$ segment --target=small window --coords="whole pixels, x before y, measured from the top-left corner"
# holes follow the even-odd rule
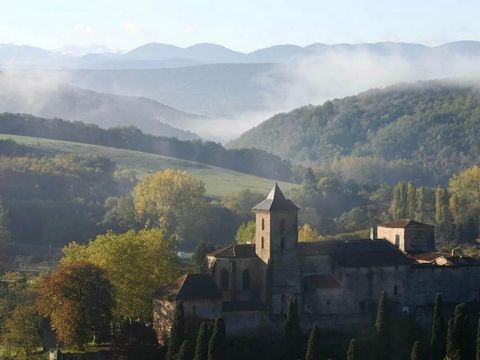
[[[280,230],[283,231],[285,230],[285,219],[281,219],[280,224]]]
[[[262,235],[261,240],[261,248],[264,249],[264,244],[265,246],[264,242],[264,238]]]
[[[229,275],[227,270],[226,269],[222,269],[221,274],[221,287],[224,289],[228,289],[229,287]]]
[[[244,291],[246,291],[250,290],[250,274],[248,270],[244,270],[242,276],[242,287]]]
[[[399,247],[400,245],[400,237],[397,233],[397,235],[395,235],[395,246]]]
[[[282,294],[281,297],[281,314],[284,315],[286,314],[286,308],[287,302],[287,298],[285,294]]]
[[[192,307],[192,313],[195,317],[196,313],[196,307],[194,304]]]
[[[394,287],[394,295],[398,295],[398,287],[396,284]]]
[[[265,221],[262,217],[261,224],[261,229],[264,230],[265,230]]]
[[[330,306],[331,305],[331,301],[329,300],[327,300],[326,303],[327,306]]]
[[[281,238],[281,242],[280,244],[281,250],[284,250],[285,246],[285,238],[283,237]]]

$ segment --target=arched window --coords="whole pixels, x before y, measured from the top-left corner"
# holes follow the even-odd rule
[[[229,287],[229,275],[227,270],[226,269],[222,269],[221,274],[221,287],[224,289],[228,289]]]
[[[395,235],[395,246],[399,247],[400,243],[400,237],[397,233],[397,235]]]
[[[261,222],[261,229],[264,230],[265,228],[265,221],[262,217]]]
[[[280,224],[280,230],[283,231],[285,230],[285,219],[281,219]]]
[[[264,238],[262,235],[261,240],[261,248],[264,249],[264,244],[265,246],[264,242]]]
[[[250,290],[250,274],[248,270],[244,270],[242,276],[242,287],[244,291]]]
[[[281,242],[280,244],[281,250],[284,250],[285,246],[285,238],[283,237],[281,238]]]

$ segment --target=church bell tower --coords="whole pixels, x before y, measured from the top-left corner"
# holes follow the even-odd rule
[[[266,199],[252,208],[256,215],[256,228],[255,241],[256,255],[265,263],[266,273],[266,299],[269,304],[272,315],[282,315],[286,314],[288,303],[291,296],[295,296],[301,305],[301,285],[300,268],[298,256],[298,224],[297,217],[299,208],[290,200],[286,198],[276,183]]]

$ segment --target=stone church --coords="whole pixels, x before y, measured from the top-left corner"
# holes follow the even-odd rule
[[[297,216],[299,209],[293,202],[285,197],[276,183],[266,199],[253,207],[256,218],[255,244],[234,244],[207,255],[202,273],[184,275],[172,286],[160,290],[154,302],[154,325],[161,343],[168,331],[170,318],[176,302],[183,301],[186,315],[203,319],[224,318],[228,335],[271,333],[282,328],[290,297],[295,296],[298,301],[302,326],[307,329],[315,324],[328,329],[368,329],[372,322],[379,297],[385,292],[396,311],[416,318],[421,322],[428,321],[436,294],[442,294],[444,303],[476,302],[480,300],[480,260],[466,256],[436,252],[433,226],[410,220],[401,220],[383,224],[372,230],[369,239],[299,242]]]

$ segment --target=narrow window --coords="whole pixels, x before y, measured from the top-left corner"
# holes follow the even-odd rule
[[[244,270],[242,276],[243,279],[242,284],[243,290],[246,291],[250,290],[250,274],[248,270]]]
[[[264,230],[265,228],[265,221],[262,217],[261,224],[261,229]]]
[[[280,224],[280,230],[283,231],[285,230],[285,219],[281,219]]]
[[[262,235],[261,240],[261,248],[264,249],[264,238]]]
[[[195,317],[196,313],[196,306],[194,306],[196,305],[192,306],[192,313]]]
[[[224,289],[228,289],[229,287],[229,275],[227,270],[226,269],[222,269],[221,274],[221,287]]]
[[[285,239],[283,236],[281,239],[280,247],[281,245],[281,250],[284,250],[285,246]]]
[[[282,294],[281,297],[281,314],[284,315],[286,314],[286,306],[287,298],[285,294]]]
[[[395,246],[399,247],[400,243],[400,237],[397,233],[397,235],[395,235]]]
[[[398,287],[396,284],[394,287],[394,295],[398,295]]]
[[[365,312],[365,301],[360,301],[359,304],[359,308],[360,312],[363,312],[361,313]]]

